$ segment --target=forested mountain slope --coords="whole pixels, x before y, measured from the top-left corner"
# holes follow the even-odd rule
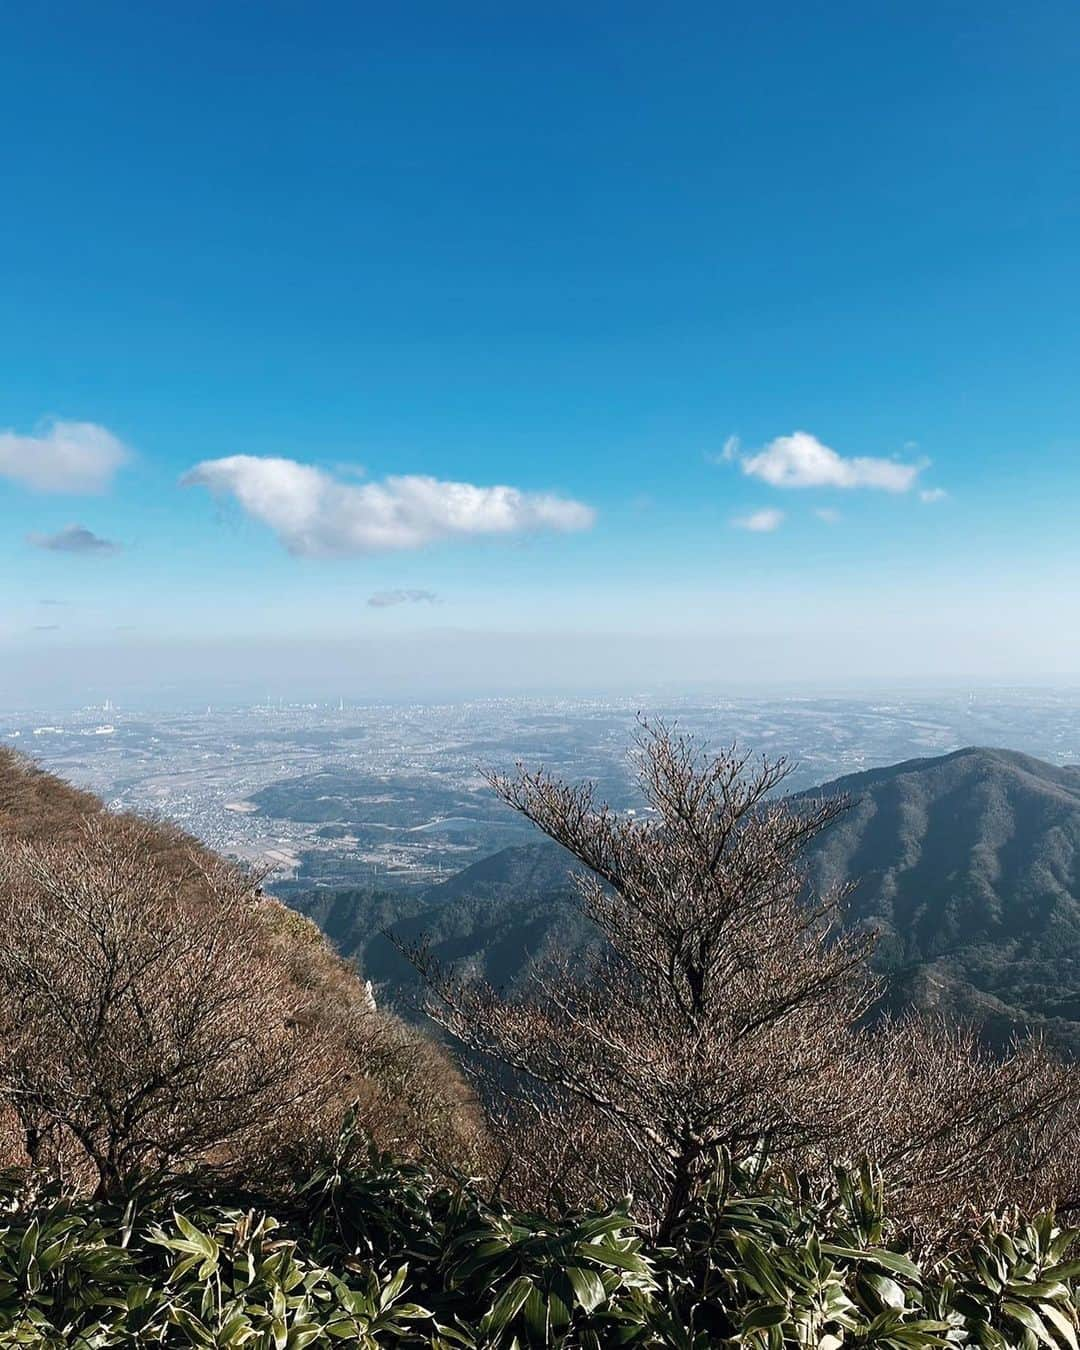
[[[420,992],[415,972],[399,947],[427,940],[440,961],[503,986],[518,986],[525,980],[531,963],[561,950],[583,952],[596,939],[592,929],[576,908],[573,882],[574,860],[558,846],[547,841],[504,849],[420,894],[355,890],[321,890],[290,898],[291,903],[316,922],[343,954],[356,958],[364,972],[407,1012],[414,1011]]]
[[[873,926],[880,934],[876,963],[895,975],[896,998],[978,1017],[1000,1034],[1013,1024],[1035,1021],[1080,1050],[1080,768],[1056,767],[1016,752],[969,748],[941,758],[917,760],[836,780],[818,791],[850,796],[852,807],[807,853],[811,880],[820,888],[849,881],[854,884],[847,920]]]
[[[1039,1026],[1058,1043],[1080,1052],[1080,768],[1059,768],[1015,752],[968,748],[943,757],[915,760],[838,779],[806,795],[847,794],[852,808],[809,849],[806,861],[811,880],[820,889],[853,882],[846,921],[879,930],[877,965],[890,976],[893,1007],[912,1003],[978,1019],[996,1041],[1025,1026]],[[359,956],[367,973],[393,991],[413,991],[412,970],[380,930],[386,926],[407,943],[426,933],[440,957],[510,986],[522,980],[530,960],[563,945],[580,950],[591,940],[590,930],[574,909],[570,857],[547,840],[499,852],[418,897],[374,896],[360,892],[315,893],[297,902],[345,952]]]

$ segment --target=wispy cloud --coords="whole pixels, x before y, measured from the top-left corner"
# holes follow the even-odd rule
[[[920,500],[924,503],[930,504],[942,501],[948,497],[948,492],[942,488],[922,489],[919,494]]]
[[[288,459],[238,455],[200,463],[180,480],[185,486],[202,486],[217,494],[232,494],[246,513],[272,528],[288,551],[299,556],[340,557],[417,549],[438,540],[550,530],[567,532],[587,529],[594,523],[595,511],[583,503],[551,493],[530,493],[508,486],[479,486],[416,475],[394,476],[360,485],[343,482],[318,468]]]
[[[435,603],[439,597],[432,591],[421,589],[394,589],[378,592],[370,596],[367,602],[370,607],[385,608],[404,604],[427,603]]]
[[[52,632],[60,630],[60,624],[42,624],[42,625],[33,625],[33,631],[40,632]]]
[[[721,464],[733,462],[739,455],[741,442],[738,436],[730,435],[725,441],[719,452],[710,451],[705,454],[706,461],[713,464]]]
[[[926,461],[914,463],[865,456],[845,457],[805,431],[796,431],[791,435],[778,437],[757,451],[745,454],[736,438],[729,438],[716,460],[720,462],[738,462],[745,474],[778,488],[806,488],[873,489],[903,494],[913,487],[919,475],[928,466]]]
[[[783,522],[785,515],[783,511],[772,508],[765,508],[734,519],[732,523],[738,528],[752,532],[766,533],[777,530]]]
[[[102,426],[87,422],[52,421],[43,424],[31,435],[21,435],[12,430],[0,431],[0,476],[37,491],[76,494],[98,494],[108,487],[115,473],[131,456],[129,449],[112,433]]]
[[[79,554],[96,554],[101,555],[112,554],[119,551],[120,545],[113,541],[100,537],[82,525],[71,525],[53,535],[32,534],[28,536],[28,541],[34,546],[48,551]]]
[[[823,522],[831,525],[839,522],[841,518],[841,514],[837,509],[826,507],[815,509],[814,515]]]

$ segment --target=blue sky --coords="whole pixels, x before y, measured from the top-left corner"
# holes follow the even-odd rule
[[[597,685],[646,679],[1075,678],[1080,675],[1079,489],[1080,111],[1075,74],[1080,14],[1074,4],[542,4],[235,4],[35,4],[0,19],[4,205],[0,233],[0,702],[93,694],[103,681],[151,686],[169,665],[202,690],[253,652],[279,654],[293,690],[315,664],[331,683],[376,692],[446,688]]]

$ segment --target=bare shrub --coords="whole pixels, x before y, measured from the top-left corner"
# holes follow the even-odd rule
[[[841,1105],[829,1162],[840,1166],[854,1157],[867,1157],[882,1170],[893,1216],[908,1227],[921,1247],[948,1246],[968,1235],[988,1215],[1013,1211],[1028,1216],[1050,1209],[1072,1216],[1080,1209],[1080,1070],[1056,1058],[1035,1037],[1015,1044],[1004,1054],[995,1054],[981,1043],[974,1027],[950,1025],[941,1019],[909,1015],[853,1037],[846,1057],[835,1065],[834,1099]]]
[[[102,809],[102,803],[91,794],[77,789],[44,771],[30,760],[7,747],[0,747],[0,837],[10,840],[48,840],[55,843],[62,837],[79,833],[84,820]]]
[[[350,1106],[377,1146],[449,1166],[469,1166],[483,1142],[483,1123],[468,1086],[446,1053],[387,1012],[373,1009],[355,969],[334,954],[315,925],[258,891],[255,883],[172,825],[109,812],[97,801],[0,746],[0,994],[0,1165],[26,1164],[100,1190],[116,1189],[142,1169],[205,1165],[266,1179],[335,1138]]]
[[[319,1149],[326,1139],[336,1138],[346,1106],[350,1109],[359,1127],[382,1149],[403,1157],[423,1159],[441,1169],[472,1168],[485,1145],[483,1115],[464,1076],[445,1049],[386,1009],[373,1007],[354,966],[332,952],[317,925],[270,896],[258,907],[258,921],[291,983],[306,996],[297,1014],[298,1026],[330,1048],[340,1067],[333,1093],[323,1094],[321,1102],[304,1101],[287,1146]]]
[[[966,1219],[1010,1206],[1030,1211],[1080,1200],[1076,1154],[1080,1079],[1033,1044],[994,1059],[972,1034],[912,1018],[872,1028],[868,1015],[877,989],[866,969],[873,939],[837,928],[838,896],[808,897],[798,857],[803,847],[844,809],[844,803],[779,800],[787,769],[729,750],[710,760],[684,735],[644,724],[637,748],[646,815],[622,816],[595,800],[592,788],[566,785],[541,772],[489,780],[499,795],[585,864],[591,874],[580,882],[581,906],[606,941],[603,953],[583,974],[571,960],[536,971],[529,993],[513,998],[439,968],[423,947],[410,953],[429,983],[429,1014],[468,1051],[505,1146],[509,1182],[519,1198],[542,1204],[564,1195],[578,1204],[633,1194],[637,1214],[667,1238],[723,1151],[743,1157],[765,1144],[781,1166],[822,1178],[838,1163],[866,1157],[881,1165],[895,1209],[923,1247],[945,1241]]]
[[[23,1167],[28,1161],[25,1150],[25,1134],[16,1112],[8,1103],[0,1100],[0,1173]]]
[[[264,1128],[301,1099],[327,1089],[336,1071],[309,1036],[296,1034],[303,1007],[262,937],[250,885],[223,865],[204,875],[204,894],[196,900],[183,896],[183,882],[155,860],[153,828],[91,815],[76,842],[54,845],[17,844],[0,858],[0,917],[6,940],[0,952],[0,1085],[22,1124],[27,1155],[35,1163],[67,1134],[79,1143],[102,1191],[113,1190],[138,1169],[172,1167],[235,1144],[246,1133]]]

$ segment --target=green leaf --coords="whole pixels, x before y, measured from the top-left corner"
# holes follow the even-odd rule
[[[498,1297],[490,1310],[482,1320],[481,1325],[483,1331],[495,1337],[499,1336],[517,1315],[529,1297],[536,1292],[533,1282],[528,1276],[520,1276]]]
[[[1042,1320],[1034,1310],[1013,1300],[1004,1300],[1002,1304],[1003,1313],[1032,1333],[1041,1343],[1047,1346],[1052,1350],[1058,1350],[1056,1343],[1046,1328]]]
[[[821,1243],[822,1253],[852,1262],[871,1262],[894,1274],[898,1274],[918,1283],[922,1277],[919,1268],[907,1257],[883,1248],[870,1248],[862,1249],[846,1247],[831,1243]]]
[[[790,1314],[788,1306],[779,1304],[767,1304],[754,1309],[744,1318],[741,1325],[743,1331],[749,1331],[781,1326],[789,1320]]]
[[[565,1274],[571,1285],[577,1302],[587,1313],[591,1313],[605,1301],[607,1297],[603,1282],[596,1272],[582,1267],[570,1266],[565,1269]]]
[[[637,1274],[647,1275],[651,1274],[648,1262],[638,1251],[624,1251],[610,1247],[598,1248],[590,1244],[584,1244],[577,1248],[576,1254],[582,1258],[592,1261],[601,1266],[617,1268]]]
[[[396,1272],[392,1279],[381,1289],[379,1297],[379,1309],[384,1309],[395,1300],[403,1288],[408,1274],[408,1265],[404,1264]]]
[[[903,1310],[906,1305],[906,1299],[904,1291],[898,1283],[889,1277],[871,1272],[866,1272],[861,1277],[864,1284],[871,1288],[876,1295],[887,1308],[898,1310]]]
[[[546,1302],[538,1289],[534,1285],[530,1290],[522,1308],[523,1315],[532,1340],[540,1345],[548,1345],[550,1312]]]
[[[1042,1317],[1053,1325],[1059,1338],[1063,1340],[1070,1350],[1079,1350],[1075,1324],[1057,1307],[1050,1303],[1040,1302],[1039,1309]]]

